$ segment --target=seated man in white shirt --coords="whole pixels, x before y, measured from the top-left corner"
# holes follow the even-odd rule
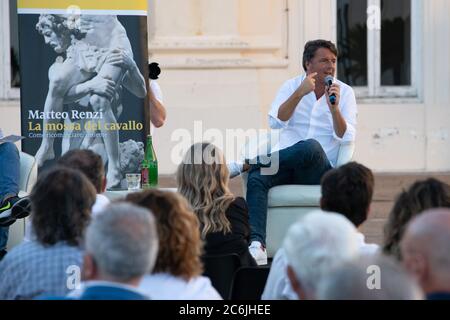
[[[337,80],[331,85],[325,83],[325,78],[335,74],[337,61],[337,48],[332,42],[323,40],[316,40],[306,43],[303,58],[303,66],[306,74],[289,80],[281,87],[269,112],[269,124],[272,129],[280,129],[280,142],[273,148],[271,158],[279,161],[278,170],[275,174],[269,175],[263,173],[260,164],[251,164],[249,172],[246,197],[249,207],[251,230],[251,240],[250,251],[258,264],[267,264],[267,255],[265,249],[268,194],[269,189],[277,185],[292,184],[303,184],[310,185],[319,184],[321,177],[336,164],[339,147],[342,141],[354,141],[355,133],[357,109],[355,96],[351,87]]]

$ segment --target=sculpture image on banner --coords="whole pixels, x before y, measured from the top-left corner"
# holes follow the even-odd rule
[[[126,29],[116,15],[94,15],[82,14],[78,15],[41,13],[35,16],[33,32],[37,35],[40,43],[53,51],[46,72],[48,85],[38,91],[43,107],[31,106],[22,98],[22,133],[32,145],[39,169],[44,167],[69,150],[80,148],[91,149],[103,156],[107,171],[107,189],[124,187],[125,173],[138,172],[140,163],[143,158],[145,132],[144,127],[144,107],[147,94],[146,83],[143,75],[146,64],[141,52],[140,69],[134,58],[135,54]],[[29,14],[23,14],[21,27],[29,29],[31,23]],[[28,72],[23,72],[26,86],[22,88],[22,95],[26,88]],[[24,96],[36,96],[38,92],[34,89]],[[21,47],[28,41],[21,33]],[[127,141],[120,136],[129,136]],[[35,70],[44,67],[40,64]],[[133,132],[138,134],[130,137]],[[125,102],[124,95],[128,96]]]
[[[47,116],[53,112],[63,112],[63,104],[71,104],[74,110],[90,106],[93,112],[90,121],[97,118],[108,160],[108,173],[107,180],[110,187],[118,185],[121,179],[121,173],[119,163],[119,136],[116,116],[120,116],[122,107],[120,98],[123,86],[137,97],[144,98],[146,95],[145,80],[132,59],[133,53],[125,30],[115,16],[80,16],[80,28],[69,28],[68,24],[69,20],[65,17],[56,15],[41,15],[36,28],[57,54],[65,53],[66,59],[57,59],[49,70],[49,90],[45,104],[44,112]],[[42,143],[36,155],[37,162],[40,167],[45,160],[54,158],[53,142],[54,138],[48,137],[44,133]],[[81,144],[81,148],[88,148],[95,145],[91,136],[84,136],[85,143]],[[77,141],[71,141],[69,149],[80,147],[81,135]],[[55,120],[49,117],[44,119],[44,132],[49,128],[48,124]]]

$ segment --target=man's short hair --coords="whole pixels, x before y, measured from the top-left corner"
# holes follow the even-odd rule
[[[372,200],[374,187],[374,177],[372,171],[363,165],[355,162],[350,162],[338,168],[333,169],[327,172],[323,177],[321,182],[322,196],[321,206],[323,210],[341,213],[346,217],[357,227],[358,227],[366,220],[370,204]]]
[[[104,168],[103,161],[100,155],[97,154],[91,150],[85,149],[78,149],[76,150],[71,150],[66,153],[58,160],[58,164],[75,169],[79,170],[84,173],[91,182],[95,186],[97,193],[102,193],[104,176]]]
[[[306,72],[307,69],[306,64],[311,61],[314,57],[318,49],[323,48],[329,49],[332,53],[338,56],[338,50],[336,46],[333,42],[325,40],[319,39],[320,40],[315,40],[307,42],[305,45],[303,55],[303,67]]]
[[[394,260],[382,255],[367,256],[367,255],[345,263],[323,277],[318,287],[316,298],[320,300],[419,300],[423,299],[423,294],[419,286],[413,278],[398,264]]]
[[[151,212],[147,209],[130,204],[124,203],[116,203],[107,207],[93,219],[86,232],[86,252],[92,256],[99,270],[103,273],[111,277],[120,282],[134,279],[152,271],[156,258],[158,247],[158,237],[154,218]]]
[[[288,264],[292,268],[303,288],[310,295],[314,295],[321,277],[338,265],[346,261],[355,257],[358,253],[359,248],[358,243],[358,234],[356,228],[344,217],[340,214],[334,213],[326,213],[320,210],[315,210],[303,217],[290,227],[284,240],[283,245]]]

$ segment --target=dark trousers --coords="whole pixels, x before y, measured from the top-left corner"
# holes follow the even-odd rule
[[[270,188],[280,185],[292,184],[315,185],[320,184],[321,177],[332,168],[326,155],[320,143],[315,140],[311,139],[305,141],[301,141],[290,147],[279,151],[277,155],[272,154],[270,157],[275,162],[278,157],[279,165],[279,169],[275,174],[267,175],[261,174],[262,164],[251,165],[248,176],[246,200],[248,204],[251,230],[251,241],[258,241],[265,245],[266,235],[266,226],[268,202],[268,192]]]
[[[6,198],[17,195],[19,191],[20,165],[20,160],[19,153],[15,145],[11,143],[4,143],[0,145],[0,205],[3,201]],[[5,250],[8,239],[8,227],[0,227],[0,251]]]

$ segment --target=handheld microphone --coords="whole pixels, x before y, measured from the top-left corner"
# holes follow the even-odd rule
[[[330,87],[333,83],[334,78],[333,77],[328,75],[329,76],[326,76],[325,80],[325,84]],[[333,105],[335,105],[336,101],[336,96],[334,93],[330,95],[329,100],[330,98],[330,103]]]

